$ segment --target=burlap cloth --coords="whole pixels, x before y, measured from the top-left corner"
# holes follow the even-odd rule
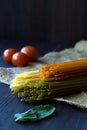
[[[10,84],[12,79],[14,78],[16,74],[21,73],[25,71],[30,71],[38,69],[39,67],[45,64],[50,63],[56,63],[64,61],[68,61],[77,59],[86,58],[87,58],[87,41],[82,40],[82,41],[77,42],[73,48],[71,48],[65,49],[59,52],[50,52],[44,55],[43,57],[39,58],[39,61],[34,63],[30,63],[29,66],[20,68],[19,67],[7,68],[0,67],[0,82],[1,82],[5,83],[9,85]],[[70,104],[75,105],[81,108],[85,108],[86,110],[87,106],[87,92],[80,92],[82,93],[72,95],[65,97],[57,98],[54,100],[66,102]]]

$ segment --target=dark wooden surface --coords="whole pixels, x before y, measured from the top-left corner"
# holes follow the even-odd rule
[[[17,96],[16,95],[12,95],[8,85],[6,85],[2,83],[0,83],[0,130],[87,130],[87,110],[81,109],[74,106],[69,105],[66,103],[56,101],[52,100],[43,101],[39,102],[29,103],[21,102]],[[37,105],[41,105],[42,104],[50,104],[54,106],[55,106],[56,110],[54,114],[50,117],[41,121],[33,123],[18,123],[14,122],[14,114],[20,112],[18,113],[23,112]],[[27,44],[27,45],[29,44],[37,46],[37,47],[39,50],[39,56],[42,55],[48,51],[51,51],[56,48],[56,44],[52,43],[54,44],[36,43],[31,43],[15,41],[7,41],[3,40],[5,41],[0,41],[0,66],[5,67],[12,67],[12,66],[5,63],[2,59],[2,53],[4,50],[5,49],[9,47],[14,47],[18,49],[19,49],[23,46]],[[57,50],[60,50],[63,46],[61,47],[60,43],[59,45],[58,44],[59,48],[57,46]]]

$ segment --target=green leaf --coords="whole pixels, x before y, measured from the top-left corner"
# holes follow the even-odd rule
[[[19,113],[14,115],[15,121],[19,121],[26,122],[31,121],[31,122],[43,119],[49,116],[55,111],[55,107],[54,107],[50,105],[41,105],[37,106],[23,113]]]

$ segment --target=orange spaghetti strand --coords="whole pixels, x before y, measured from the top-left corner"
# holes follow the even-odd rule
[[[80,60],[75,60],[67,62],[63,62],[56,64],[50,64],[42,66],[39,70],[40,78],[42,80],[46,81],[57,80],[61,80],[74,77],[85,75],[87,74],[87,59],[82,59]]]

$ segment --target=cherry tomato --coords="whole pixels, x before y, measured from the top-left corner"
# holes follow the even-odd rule
[[[29,59],[27,55],[21,52],[16,52],[18,53],[13,54],[12,59],[12,64],[15,66],[22,67],[27,65],[29,60]]]
[[[8,63],[11,63],[11,59],[13,54],[17,52],[17,50],[13,48],[10,48],[6,49],[3,53],[3,60]]]
[[[32,46],[26,46],[22,48],[21,51],[21,52],[26,54],[27,56],[28,54],[29,60],[30,61],[36,61],[38,57],[38,51],[36,47]]]

